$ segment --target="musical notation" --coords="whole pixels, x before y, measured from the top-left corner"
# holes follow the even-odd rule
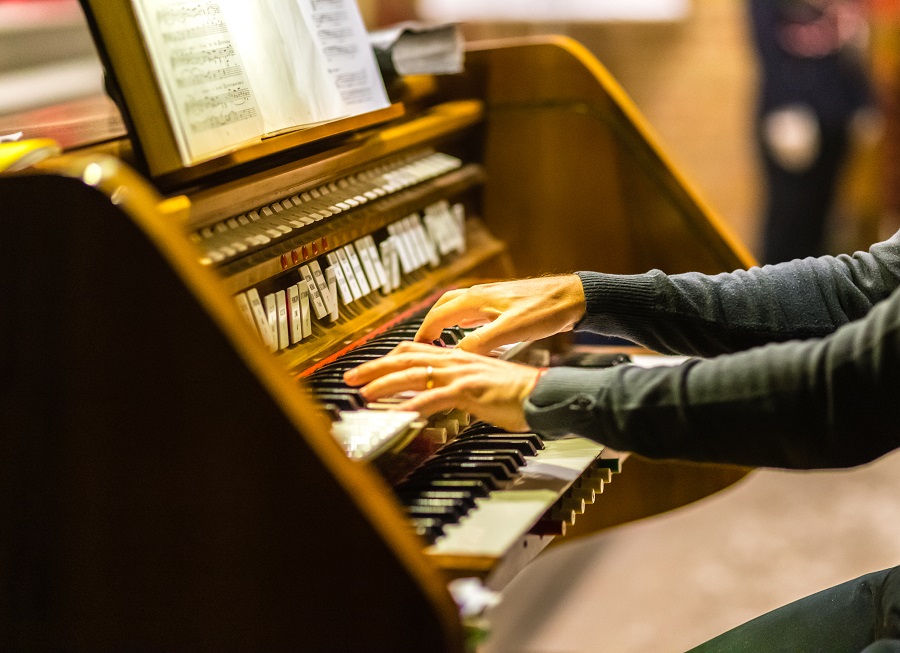
[[[221,16],[221,8],[216,2],[193,2],[189,3],[173,4],[161,7],[156,13],[159,23],[164,26],[175,24],[182,24],[198,18],[213,16]]]
[[[341,24],[345,23],[347,16],[344,11],[322,11],[320,14],[318,10],[314,10],[313,19],[314,24],[317,29]]]
[[[185,101],[184,106],[186,113],[193,115],[215,109],[225,109],[231,106],[240,106],[251,101],[251,93],[249,88],[242,86],[230,88],[224,92],[200,97],[189,96]]]
[[[388,103],[359,10],[353,0],[268,0],[264,3],[241,0],[131,0],[159,83],[183,164],[190,165],[260,138],[264,134],[384,108]]]
[[[176,72],[175,81],[178,88],[187,88],[232,77],[243,75],[243,68],[236,64],[219,68],[204,69],[200,67],[194,67],[184,71]]]
[[[259,115],[255,106],[236,111],[230,111],[226,113],[215,115],[210,115],[198,121],[189,123],[191,130],[196,133],[214,129],[255,118]]]
[[[219,47],[203,48],[194,47],[173,51],[170,60],[173,68],[183,65],[200,65],[210,63],[224,63],[232,60],[236,53],[233,43],[228,43]]]

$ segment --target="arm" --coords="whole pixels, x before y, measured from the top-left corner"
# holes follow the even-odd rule
[[[892,238],[851,256],[812,258],[714,276],[692,273],[668,276],[656,270],[642,275],[611,275],[591,272],[479,285],[446,293],[428,313],[415,339],[426,344],[437,338],[443,328],[454,325],[478,328],[457,345],[468,352],[487,353],[501,345],[544,337],[573,328],[622,337],[663,352],[705,356],[740,350],[765,343],[796,338],[820,337],[861,316],[900,284],[900,232]]]
[[[802,469],[846,467],[868,462],[900,446],[897,399],[900,388],[900,289],[863,317],[822,339],[773,344],[711,359],[691,359],[679,367],[641,368],[629,365],[599,370],[552,368],[541,375],[539,370],[458,350],[405,342],[396,353],[362,365],[345,376],[351,385],[365,385],[362,391],[369,401],[410,389],[421,392],[396,407],[429,414],[456,406],[513,431],[529,429],[551,436],[576,433],[618,449],[651,457]]]
[[[900,290],[871,311],[869,315],[819,340],[775,344],[709,360],[692,359],[680,367],[643,369],[631,366],[601,370],[550,369],[541,379],[525,404],[526,419],[533,429],[550,435],[572,432],[591,437],[617,449],[633,451],[652,458],[669,458],[791,468],[846,467],[867,462],[900,446],[896,407],[900,376]]]
[[[711,276],[694,273],[668,276],[656,270],[643,275],[610,275],[588,272],[581,274],[586,301],[586,313],[575,329],[623,337],[660,352],[707,356],[742,350],[770,342],[824,337],[838,328],[867,314],[874,305],[888,296],[900,283],[900,236],[899,232],[890,239],[850,256],[810,258],[749,270]]]

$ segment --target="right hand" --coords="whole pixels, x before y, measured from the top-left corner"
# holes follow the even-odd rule
[[[572,329],[585,313],[585,299],[581,280],[577,275],[569,274],[478,285],[445,293],[427,314],[415,337],[416,342],[430,343],[439,338],[442,330],[447,327],[457,325],[464,328],[479,327],[460,341],[457,347],[469,352],[485,354],[502,345],[534,340]]]

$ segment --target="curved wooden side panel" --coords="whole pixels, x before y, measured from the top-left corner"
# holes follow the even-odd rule
[[[506,241],[519,275],[529,275],[587,270],[627,274],[658,268],[668,273],[691,271],[714,273],[752,266],[755,261],[714,212],[699,197],[658,144],[652,130],[615,80],[583,46],[563,36],[478,43],[467,53],[467,74],[458,78],[441,80],[440,93],[447,97],[473,95],[483,98],[486,106],[484,163],[486,172],[484,219],[493,232]],[[748,472],[744,469],[632,458],[592,511],[577,521],[573,532],[580,534],[675,508],[731,485]]]
[[[521,274],[590,269],[621,273],[643,272],[653,267],[669,272],[694,270],[715,272],[753,265],[753,259],[710,208],[702,202],[657,143],[653,133],[630,100],[601,64],[581,45],[564,37],[541,37],[537,39],[476,43],[467,55],[467,74],[441,83],[445,95],[470,94],[483,97],[486,104],[485,163],[487,178],[484,213],[488,226],[507,240]]]
[[[441,577],[422,559],[419,543],[376,474],[346,459],[329,434],[326,421],[255,340],[215,275],[197,263],[197,253],[161,209],[179,209],[156,196],[146,183],[114,158],[69,156],[50,161],[32,175],[0,178],[2,237],[0,241],[0,370],[0,626],[0,648],[7,650],[167,650],[462,651],[463,640],[458,614]]]

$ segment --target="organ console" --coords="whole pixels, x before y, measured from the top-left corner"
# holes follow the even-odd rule
[[[574,524],[608,524],[674,506],[736,480],[741,470],[667,466],[664,487],[636,472],[632,493],[615,494],[620,459],[581,437],[548,441],[535,434],[507,433],[457,410],[429,417],[368,404],[341,380],[342,372],[409,339],[427,308],[443,290],[484,279],[588,269],[627,273],[650,269],[719,271],[748,265],[753,261],[678,173],[626,96],[596,60],[575,41],[554,37],[471,45],[464,75],[409,78],[390,108],[282,137],[193,166],[178,166],[170,150],[154,151],[154,134],[167,141],[147,79],[145,53],[124,51],[95,8],[98,43],[121,88],[129,133],[91,144],[67,143],[64,153],[0,178],[3,235],[0,239],[2,498],[0,640],[6,649],[234,649],[459,651],[471,646],[471,604],[458,587],[501,589],[525,564]],[[541,354],[522,344],[501,355],[535,361]],[[453,346],[462,331],[448,328],[439,344]],[[654,470],[630,458],[626,467]],[[138,59],[131,78],[125,57]]]

